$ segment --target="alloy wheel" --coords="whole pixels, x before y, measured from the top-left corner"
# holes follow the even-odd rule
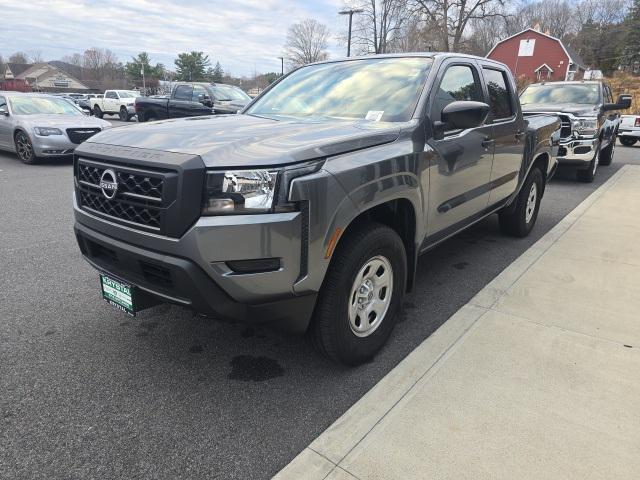
[[[16,143],[17,153],[19,157],[23,162],[28,163],[33,159],[34,154],[32,145],[29,139],[26,134],[20,132],[16,137]]]

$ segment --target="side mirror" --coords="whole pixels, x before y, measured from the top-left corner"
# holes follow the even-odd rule
[[[9,116],[9,112],[3,107],[0,107],[0,115],[3,116]]]
[[[461,130],[478,127],[483,124],[490,111],[490,107],[486,103],[473,101],[454,101],[443,108],[440,122],[434,122],[434,127],[436,139],[441,138],[446,130]]]
[[[631,95],[625,94],[621,94],[618,98],[616,103],[605,103],[603,109],[605,111],[609,111],[623,109],[627,109],[631,107],[632,98]]]

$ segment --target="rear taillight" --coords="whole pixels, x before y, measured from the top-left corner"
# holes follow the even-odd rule
[[[636,117],[634,126],[636,127],[640,127],[640,117]]]

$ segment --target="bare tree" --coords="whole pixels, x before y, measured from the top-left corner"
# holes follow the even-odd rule
[[[313,19],[306,19],[301,22],[294,24],[289,28],[286,43],[284,49],[284,54],[290,68],[294,68],[311,63],[327,59],[328,55],[327,49],[329,33],[329,29],[323,24]]]
[[[391,53],[404,52],[436,51],[441,49],[439,36],[434,33],[434,29],[428,24],[420,20],[416,15],[411,15],[403,23],[392,38],[387,41],[387,52]]]
[[[576,17],[576,9],[574,3],[567,0],[542,0],[531,3],[526,3],[516,10],[513,16],[509,17],[506,24],[508,35],[512,35],[520,32],[528,28],[539,26],[541,32],[547,33],[556,38],[563,38],[567,35],[574,33],[579,29],[579,23]]]
[[[465,32],[471,21],[478,19],[485,19],[489,17],[503,17],[504,13],[502,9],[506,0],[413,0],[419,14],[436,28],[444,51],[461,51]]]
[[[6,67],[6,64],[3,56],[0,53],[0,78],[1,80],[4,76]]]
[[[30,60],[27,54],[23,52],[15,52],[9,56],[8,61],[10,63],[22,64],[26,64],[30,63]]]
[[[41,50],[30,50],[28,54],[30,58],[32,63],[41,63],[45,62],[44,57]]]
[[[478,19],[472,19],[469,23],[470,32],[466,38],[464,51],[467,53],[484,56],[493,48],[498,41],[507,37],[505,18],[506,19],[510,18],[506,11],[504,17],[494,16]]]
[[[101,81],[110,80],[115,79],[117,71],[122,69],[122,66],[118,64],[118,59],[114,53],[107,49],[92,47],[84,52],[83,57],[83,67],[91,79]]]
[[[76,67],[82,67],[83,65],[83,57],[82,55],[78,53],[73,53],[75,54],[63,56],[61,60],[61,61],[67,63]]]
[[[396,36],[401,35],[400,31],[407,20],[412,16],[407,4],[407,0],[361,0],[348,2],[347,7],[363,10],[354,19],[354,27],[352,37],[352,44],[357,53],[373,53],[377,54],[384,53],[394,50],[392,43]]]

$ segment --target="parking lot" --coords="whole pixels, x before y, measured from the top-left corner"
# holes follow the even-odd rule
[[[534,232],[528,238],[517,240],[500,235],[496,217],[489,218],[421,257],[415,291],[406,299],[405,312],[389,343],[373,362],[354,369],[340,368],[315,353],[305,340],[267,330],[211,321],[174,306],[158,306],[132,319],[116,311],[101,299],[97,273],[82,260],[73,235],[71,161],[50,161],[34,166],[23,165],[13,154],[0,153],[0,222],[2,226],[0,294],[3,316],[0,326],[0,470],[10,479],[173,478],[206,478],[239,479],[267,478],[276,473],[400,361],[509,264],[626,163],[640,164],[640,147],[618,146],[612,166],[600,168],[594,184],[577,183],[569,172],[560,171],[548,187]]]

